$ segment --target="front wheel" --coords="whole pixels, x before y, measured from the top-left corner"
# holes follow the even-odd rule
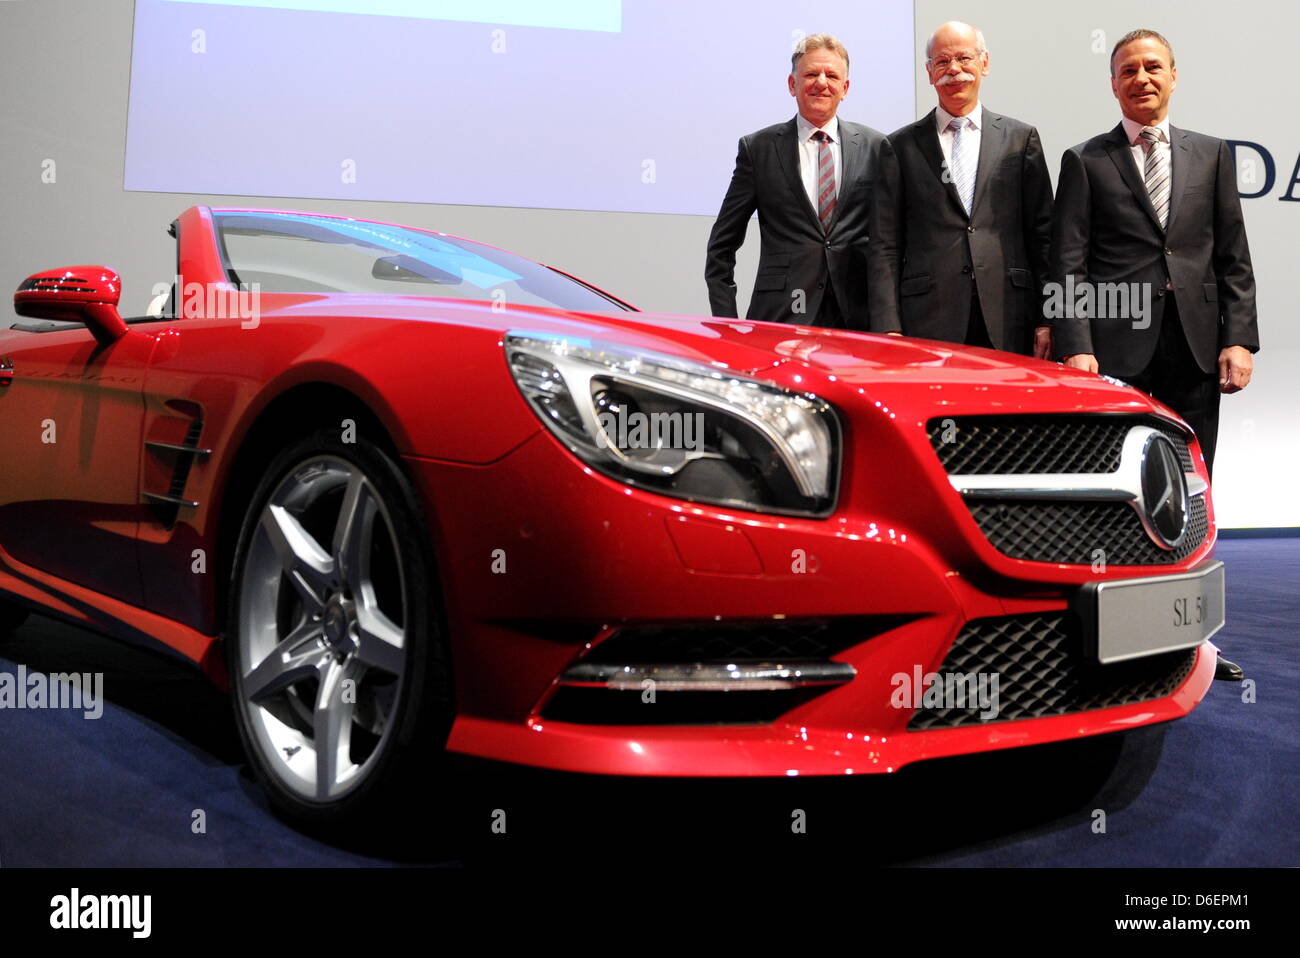
[[[276,807],[303,826],[354,826],[379,809],[400,804],[403,790],[418,786],[438,760],[452,714],[450,686],[441,636],[428,528],[417,497],[401,469],[382,449],[361,439],[346,444],[324,430],[285,449],[266,469],[243,522],[234,564],[226,650],[238,727],[254,769]]]

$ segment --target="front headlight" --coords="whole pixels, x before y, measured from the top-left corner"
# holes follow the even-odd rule
[[[504,337],[508,365],[525,398],[548,428],[583,461],[614,479],[671,496],[766,512],[824,515],[833,508],[838,480],[839,425],[831,407],[815,395],[794,392],[707,365],[580,338],[515,331]]]

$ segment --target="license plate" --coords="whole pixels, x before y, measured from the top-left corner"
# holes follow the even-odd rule
[[[1100,663],[1106,664],[1197,646],[1224,626],[1224,563],[1211,560],[1202,563],[1190,572],[1172,575],[1089,583],[1080,590],[1076,602],[1084,627],[1085,651]]]

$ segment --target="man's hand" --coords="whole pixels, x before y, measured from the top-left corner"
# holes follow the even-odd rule
[[[886,335],[897,336],[901,336],[904,334],[900,331],[888,331]]]
[[[1094,354],[1074,354],[1064,358],[1063,363],[1068,367],[1094,373],[1099,373],[1099,364]]]
[[[1033,355],[1035,359],[1051,361],[1052,351],[1052,326],[1046,325],[1035,328]]]
[[[1219,380],[1220,392],[1226,394],[1234,393],[1243,389],[1249,384],[1253,371],[1253,357],[1249,350],[1240,346],[1229,346],[1221,350],[1218,360]]]

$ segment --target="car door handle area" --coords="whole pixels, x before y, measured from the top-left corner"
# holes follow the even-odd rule
[[[12,360],[7,357],[0,359],[0,387],[4,387],[9,385],[13,382],[14,376],[14,366]]]

